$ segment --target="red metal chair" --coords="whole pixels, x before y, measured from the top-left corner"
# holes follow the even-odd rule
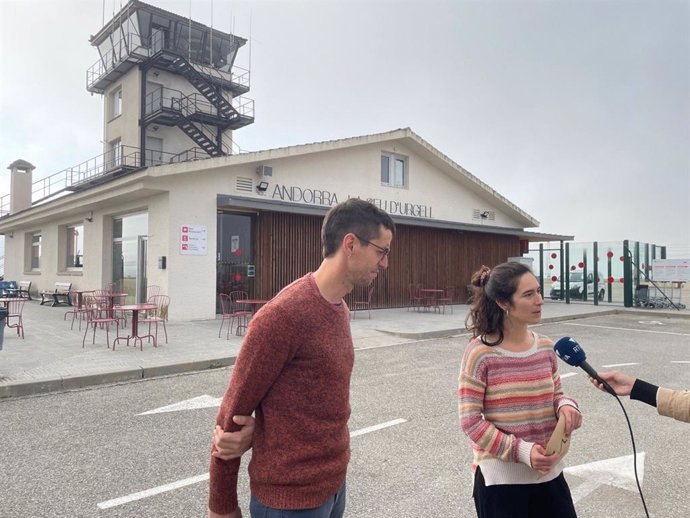
[[[449,305],[452,315],[453,311],[453,302],[455,290],[455,286],[448,286],[445,290],[443,295],[437,299],[438,304],[443,307],[443,312],[445,315],[445,307]]]
[[[353,301],[352,313],[352,318],[356,320],[356,311],[363,309],[368,309],[368,316],[370,320],[370,306],[372,295],[374,290],[374,286],[370,285],[368,289],[367,295],[366,299],[358,300]]]
[[[18,336],[21,336],[22,340],[24,337],[24,331],[22,314],[23,310],[24,304],[26,300],[22,299],[20,300],[16,300],[8,301],[7,306],[8,312],[6,318],[6,326],[9,328],[16,328]],[[9,320],[13,318],[18,320],[15,324],[11,324]]]
[[[166,295],[154,295],[146,302],[157,305],[155,310],[147,311],[145,317],[138,322],[143,323],[149,323],[149,334],[151,334],[151,323],[155,324],[154,345],[158,342],[157,334],[158,330],[158,324],[161,323],[165,334],[165,343],[168,343],[167,329],[165,323],[168,317],[168,310],[170,302],[170,297]]]
[[[87,323],[84,336],[83,338],[82,347],[85,347],[85,340],[89,330],[89,326],[93,326],[93,333],[92,344],[95,344],[95,336],[97,327],[105,328],[107,344],[108,348],[110,348],[109,336],[109,329],[111,324],[115,324],[116,330],[116,337],[119,337],[119,324],[118,319],[108,315],[103,312],[96,297],[91,297],[91,296],[86,299],[85,309],[86,308]],[[113,343],[113,352],[115,348]]]
[[[72,309],[66,311],[63,320],[66,320],[67,315],[72,314],[72,320],[70,328],[72,330],[76,318],[79,317],[79,332],[81,329],[81,325],[82,321],[87,317],[88,310],[83,297],[82,300],[82,306],[79,305],[79,294],[70,290],[69,295]]]
[[[149,300],[151,297],[156,296],[161,294],[160,291],[161,291],[159,286],[155,285],[148,285],[147,287],[147,291],[146,300]]]
[[[243,309],[241,304],[237,304],[235,301],[248,298],[246,292],[235,291],[229,294],[221,293],[220,298],[222,318],[218,336],[221,337],[222,328],[226,320],[230,320],[229,326],[226,333],[227,340],[237,319],[237,327],[236,334],[240,335],[240,329],[246,329],[248,319],[252,312]]]
[[[412,283],[408,285],[409,298],[409,302],[407,310],[409,311],[410,308],[412,308],[416,311],[421,310],[424,304],[424,300],[419,291],[422,285],[420,284],[414,284]]]

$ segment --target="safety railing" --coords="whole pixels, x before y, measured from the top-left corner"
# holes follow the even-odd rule
[[[180,55],[176,49],[166,44],[160,32],[148,39],[146,39],[135,33],[128,33],[118,41],[87,70],[87,90],[93,89],[95,84],[125,61],[130,60],[134,62],[140,62],[163,50]],[[222,70],[216,67],[196,62],[190,62],[191,66],[198,72],[214,79],[233,84],[249,91],[250,85],[250,70],[234,65],[230,71]]]

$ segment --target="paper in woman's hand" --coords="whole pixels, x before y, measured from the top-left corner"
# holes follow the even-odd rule
[[[560,459],[567,454],[570,444],[570,437],[565,437],[565,418],[561,416],[553,433],[546,446],[546,455],[556,454]]]

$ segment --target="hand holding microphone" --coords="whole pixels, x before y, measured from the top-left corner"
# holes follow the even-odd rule
[[[629,396],[635,383],[636,378],[627,375],[618,371],[611,371],[607,372],[600,372],[599,377],[604,381],[608,383],[610,387],[614,389],[616,393],[621,396]],[[606,390],[604,386],[595,378],[591,378],[591,383],[601,390]]]
[[[616,396],[614,389],[602,378],[598,374],[587,362],[584,350],[577,341],[570,337],[563,337],[557,341],[554,346],[554,350],[558,357],[571,366],[582,368],[588,375],[599,383],[608,392],[612,395]]]

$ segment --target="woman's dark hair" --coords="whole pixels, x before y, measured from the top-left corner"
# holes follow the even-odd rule
[[[490,346],[500,345],[504,339],[504,312],[497,302],[505,302],[510,304],[512,297],[516,291],[520,278],[527,273],[532,273],[529,267],[521,263],[515,262],[505,262],[491,269],[484,265],[471,276],[471,283],[473,287],[472,304],[465,323],[468,330],[472,332],[474,337],[480,336],[483,343]],[[498,333],[498,338],[493,342],[486,341],[486,335]]]
[[[331,257],[337,250],[345,235],[351,232],[365,240],[372,240],[379,237],[381,225],[395,235],[395,225],[392,219],[387,213],[370,202],[357,198],[351,198],[331,208],[324,219],[321,232],[323,258]]]

